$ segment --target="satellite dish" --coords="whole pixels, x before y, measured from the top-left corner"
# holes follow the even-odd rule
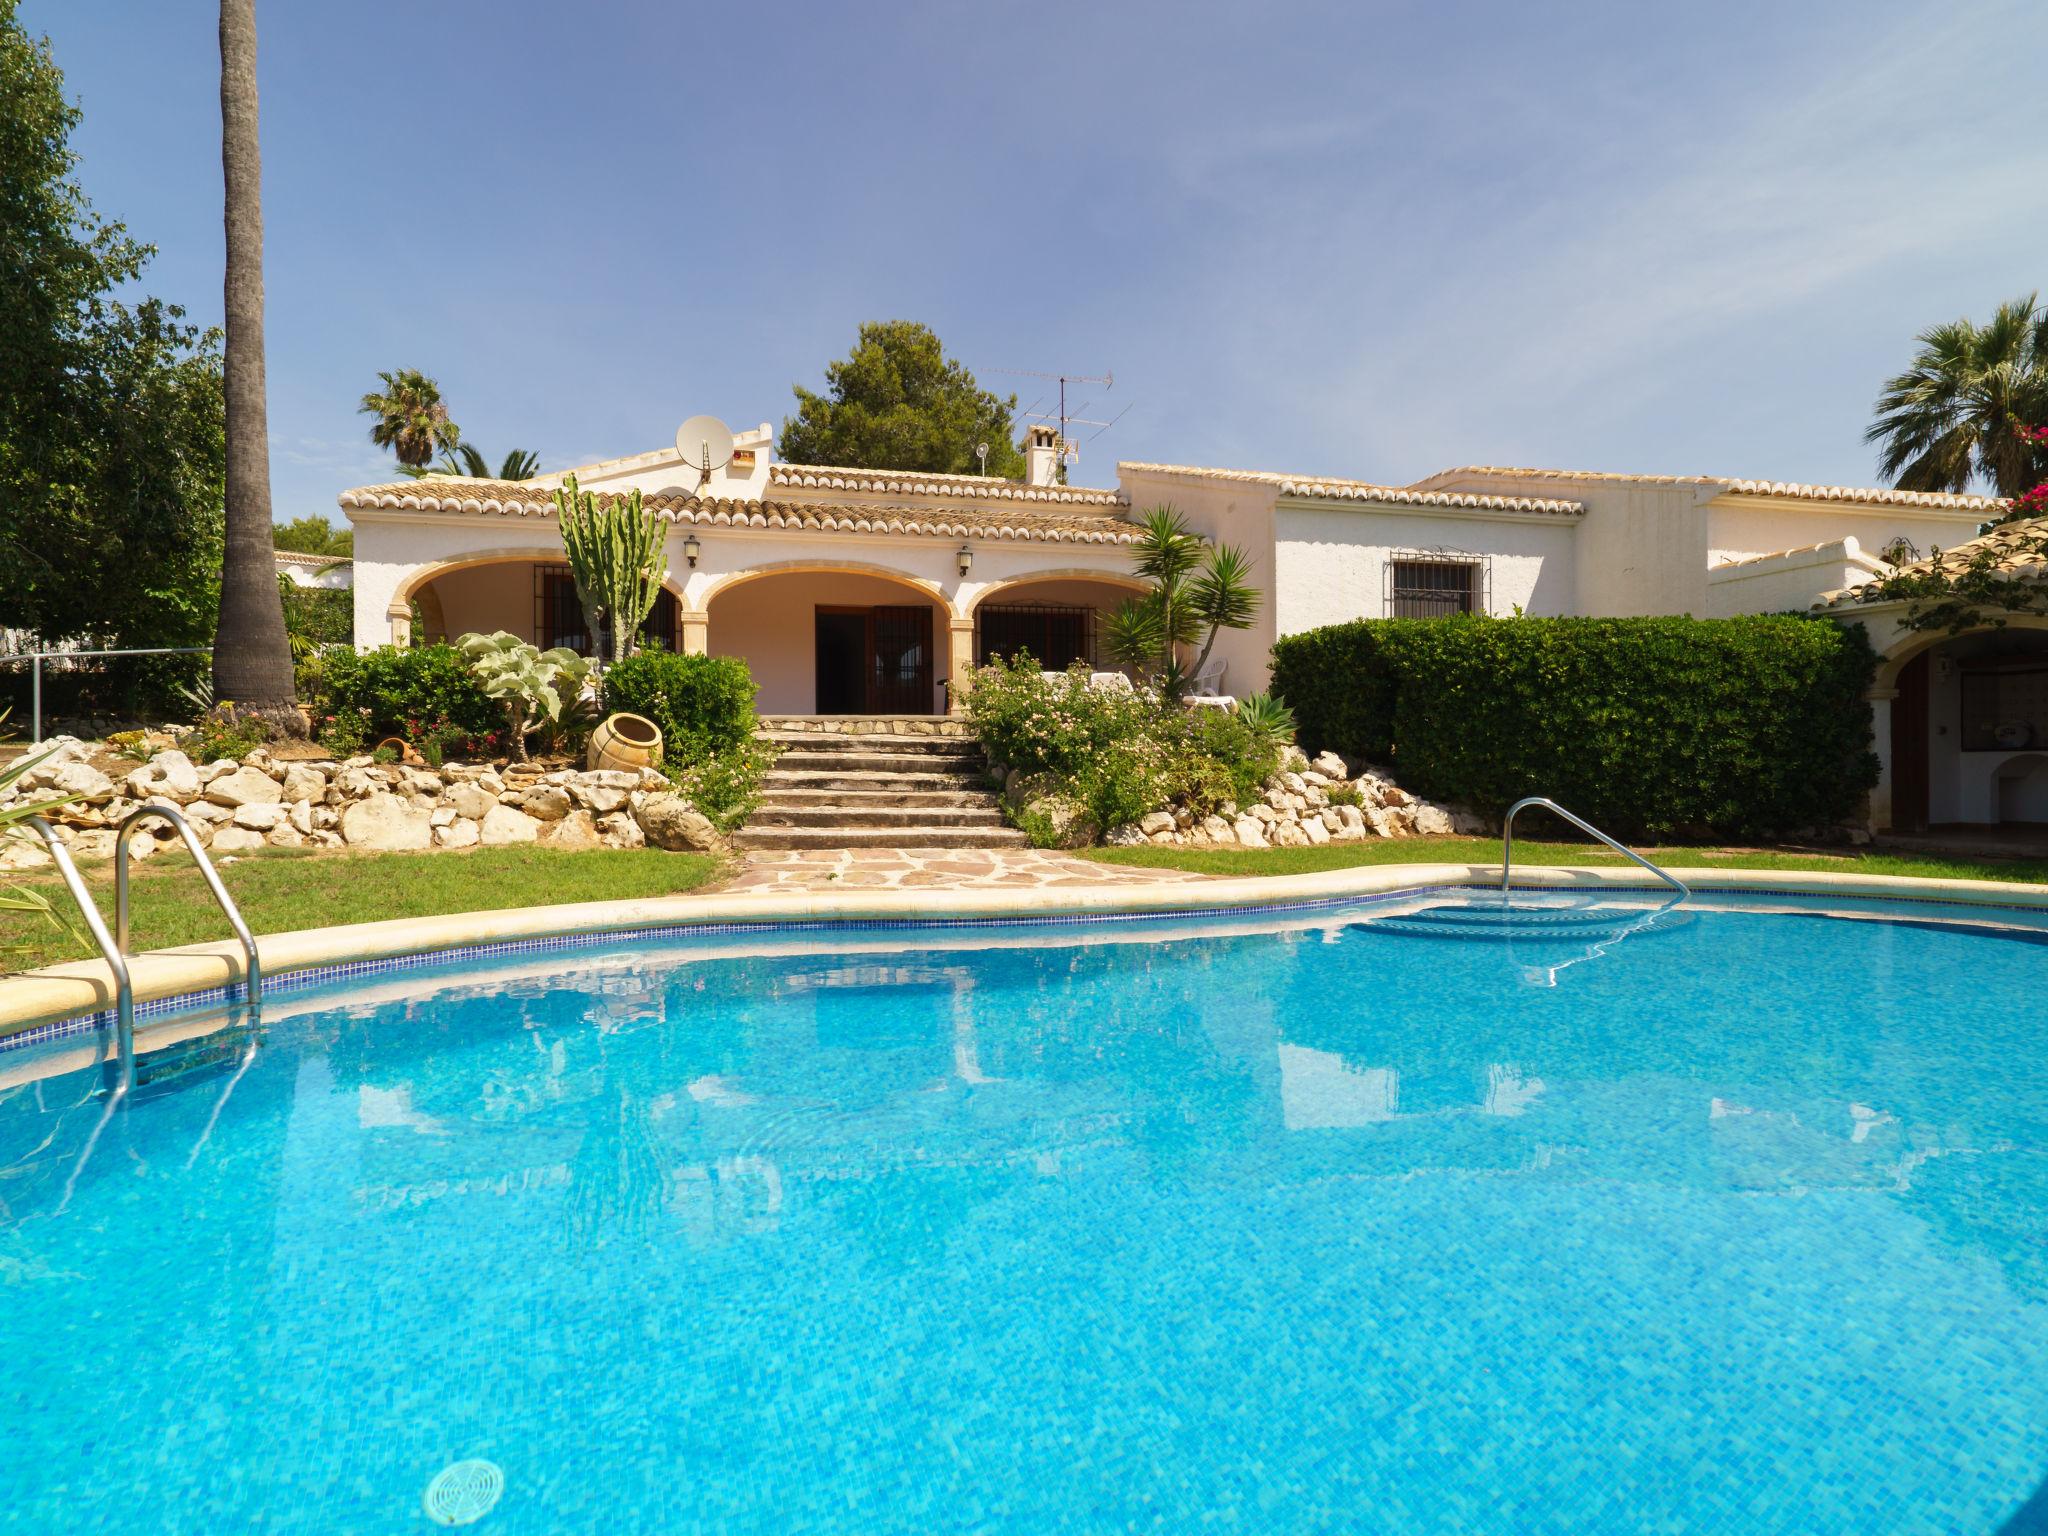
[[[725,466],[731,461],[734,448],[734,437],[729,428],[718,418],[705,414],[687,419],[677,431],[676,443],[684,464],[699,472],[698,491],[708,481],[712,472]]]

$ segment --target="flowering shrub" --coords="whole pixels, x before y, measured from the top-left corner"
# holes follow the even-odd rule
[[[1247,804],[1278,765],[1279,747],[1257,735],[1232,713],[1211,709],[1189,710],[1149,692],[1090,688],[1083,668],[1049,679],[1027,657],[1010,664],[995,663],[977,670],[967,693],[968,714],[992,762],[1018,773],[1050,776],[1058,791],[1082,803],[1104,832],[1171,805],[1210,815],[1231,803]],[[1029,817],[1019,816],[1027,832],[1034,829]]]

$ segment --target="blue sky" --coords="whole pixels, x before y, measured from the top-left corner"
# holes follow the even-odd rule
[[[1918,329],[2048,285],[2048,92],[2040,88],[2048,9],[2034,0],[1782,4],[1162,3],[698,6],[663,0],[352,0],[346,7],[259,0],[274,492],[278,517],[335,511],[337,490],[391,475],[354,408],[378,370],[416,365],[438,378],[465,433],[491,456],[528,446],[550,467],[661,446],[689,413],[776,424],[868,318],[922,319],[991,387],[1041,393],[1000,368],[1116,373],[1086,414],[1122,420],[1084,451],[1075,479],[1110,484],[1120,457],[1404,480],[1469,461],[1872,484],[1862,431],[1881,379],[1906,363]],[[100,209],[159,246],[147,287],[211,321],[220,309],[216,8],[203,0],[25,0],[21,20],[50,36],[83,120],[81,177]]]

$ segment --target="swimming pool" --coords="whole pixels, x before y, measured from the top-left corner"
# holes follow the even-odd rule
[[[483,1531],[690,1530],[1999,1531],[2048,1478],[2048,1059],[2038,1022],[2048,934],[2024,914],[1706,903],[1541,897],[1504,938],[1480,896],[1443,895],[1318,910],[1124,923],[770,933],[506,954],[277,992],[256,1038],[233,1029],[199,1037],[123,1110],[105,1116],[92,1071],[36,1076],[74,1037],[0,1058],[0,1346],[5,1414],[0,1520],[25,1531],[426,1530],[422,1491],[449,1464],[480,1458],[503,1470]]]

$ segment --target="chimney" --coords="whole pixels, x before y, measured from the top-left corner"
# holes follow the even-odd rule
[[[1033,424],[1026,429],[1025,454],[1027,465],[1026,483],[1036,486],[1048,486],[1058,483],[1059,455],[1056,430],[1047,424]]]

